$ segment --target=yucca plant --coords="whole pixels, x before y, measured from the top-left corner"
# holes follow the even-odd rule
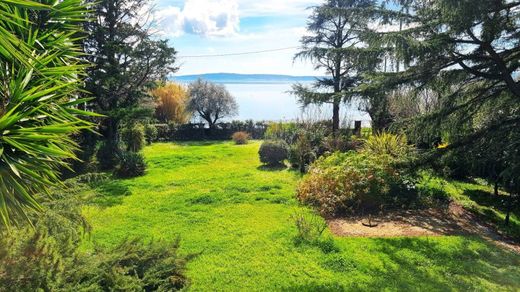
[[[85,19],[87,8],[81,0],[41,0],[37,2],[26,0],[1,0],[0,5],[0,216],[3,223],[8,226],[29,218],[28,214],[41,209],[35,198],[36,193],[48,193],[49,187],[59,183],[58,168],[67,167],[66,159],[75,159],[74,152],[78,146],[71,140],[70,135],[78,131],[91,128],[91,124],[81,119],[81,116],[93,114],[80,110],[78,106],[87,100],[79,98],[82,79],[86,66],[80,58],[81,54],[80,40],[82,23]]]

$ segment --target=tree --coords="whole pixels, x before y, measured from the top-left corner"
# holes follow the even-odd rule
[[[152,90],[152,94],[157,100],[157,105],[155,111],[155,115],[158,120],[163,123],[174,122],[178,124],[183,124],[190,120],[189,114],[186,110],[188,99],[188,94],[186,89],[182,85],[171,82],[167,82],[167,83]]]
[[[448,147],[434,154],[455,151],[459,153],[472,153],[479,156],[473,162],[494,160],[498,163],[485,176],[494,177],[498,173],[503,185],[513,194],[517,194],[518,168],[520,162],[513,154],[520,144],[520,136],[516,134],[520,126],[520,82],[517,75],[520,70],[520,2],[505,0],[490,1],[486,0],[391,0],[375,12],[380,24],[400,29],[367,31],[370,47],[385,48],[404,66],[403,71],[373,73],[362,91],[389,91],[405,87],[415,89],[416,94],[426,90],[434,90],[439,94],[437,108],[432,112],[420,115],[411,120],[413,136],[419,137],[440,132]],[[497,147],[489,148],[490,143]]]
[[[87,37],[84,43],[84,49],[87,54],[87,59],[94,65],[88,69],[88,77],[86,81],[86,90],[92,93],[96,99],[91,106],[107,117],[102,120],[100,130],[106,142],[114,147],[112,154],[116,156],[120,124],[124,121],[133,120],[153,116],[153,107],[144,107],[143,105],[151,102],[150,89],[154,87],[157,81],[165,80],[167,75],[176,71],[174,65],[176,51],[169,46],[165,40],[158,40],[153,37],[149,19],[151,11],[142,12],[144,7],[148,5],[149,0],[103,0],[93,2],[93,11],[90,17],[94,20],[86,25]]]
[[[0,1],[0,134],[0,204],[0,216],[2,223],[8,226],[22,218],[28,219],[31,212],[40,210],[40,206],[35,197],[38,193],[48,194],[50,186],[59,184],[58,169],[67,166],[66,159],[74,159],[77,146],[69,136],[83,129],[89,129],[93,126],[80,117],[93,114],[78,109],[77,105],[87,101],[78,97],[86,65],[80,61],[80,48],[77,37],[80,33],[87,9],[81,0],[50,0],[39,2],[24,0]]]
[[[312,89],[301,84],[293,85],[293,92],[299,99],[300,103],[304,106],[312,104],[331,104],[333,113],[332,126],[334,134],[338,131],[340,123],[340,105],[349,99],[345,92],[357,82],[356,64],[364,51],[358,48],[363,39],[360,34],[368,24],[365,11],[373,7],[375,2],[371,0],[327,0],[324,4],[313,8],[313,12],[309,19],[307,29],[312,34],[301,39],[302,50],[296,55],[295,59],[310,60],[314,65],[316,70],[325,70],[329,77],[317,79]]]
[[[421,116],[417,126],[423,133],[441,128],[453,134],[452,139],[461,143],[451,143],[453,147],[471,140],[470,136],[477,137],[489,135],[497,129],[509,131],[519,127],[520,117],[518,112],[478,129],[470,125],[482,106],[506,103],[518,104],[520,97],[520,85],[513,72],[519,72],[520,40],[520,2],[501,0],[494,1],[482,0],[442,0],[438,1],[416,0],[396,0],[376,12],[380,20],[379,24],[401,29],[370,31],[370,47],[386,48],[404,67],[404,71],[386,72],[372,75],[370,84],[363,89],[369,91],[389,91],[405,86],[415,88],[417,92],[430,88],[441,92],[438,110],[428,115]],[[462,128],[467,135],[459,135]],[[501,108],[495,107],[494,112],[500,112]]]
[[[225,86],[216,84],[199,79],[189,85],[189,94],[188,111],[195,112],[208,123],[210,129],[214,128],[217,121],[222,118],[235,116],[238,112],[238,106],[234,97],[226,90]]]

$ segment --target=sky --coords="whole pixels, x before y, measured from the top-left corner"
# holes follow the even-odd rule
[[[170,44],[178,51],[178,64],[181,68],[175,75],[181,75],[224,72],[228,73],[261,74],[314,75],[318,74],[309,62],[293,60],[301,37],[305,35],[307,18],[311,12],[308,8],[320,4],[323,0],[154,0],[155,17],[160,36],[169,40]],[[274,49],[283,49],[278,51],[234,56],[194,58],[190,56],[213,55],[263,51]]]

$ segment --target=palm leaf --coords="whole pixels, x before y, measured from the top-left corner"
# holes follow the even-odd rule
[[[28,214],[42,210],[35,198],[38,193],[48,194],[49,187],[60,184],[58,173],[59,167],[67,167],[66,159],[75,159],[76,144],[69,136],[83,129],[91,129],[92,125],[80,117],[95,114],[77,109],[77,106],[86,100],[77,98],[80,92],[81,76],[84,76],[87,65],[82,63],[80,59],[82,55],[78,37],[81,33],[81,25],[87,12],[86,6],[79,0],[55,0],[38,2],[27,0],[2,0],[0,4],[0,201],[0,221],[7,226],[29,218]],[[36,26],[39,15],[45,9],[46,21],[42,28]]]

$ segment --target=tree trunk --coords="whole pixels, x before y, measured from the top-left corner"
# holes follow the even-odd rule
[[[117,145],[119,141],[118,130],[119,123],[116,119],[108,117],[104,120],[104,124],[105,130],[103,135],[107,143],[111,143],[113,145]]]
[[[494,184],[494,195],[497,196],[499,195],[499,183],[497,179]]]
[[[509,226],[510,222],[510,215],[512,210],[513,202],[513,196],[512,192],[509,196],[507,207],[505,220],[504,224],[507,226]]]
[[[336,136],[337,136],[339,130],[340,120],[340,102],[338,101],[334,101],[333,106],[333,114],[332,125],[333,135]]]

